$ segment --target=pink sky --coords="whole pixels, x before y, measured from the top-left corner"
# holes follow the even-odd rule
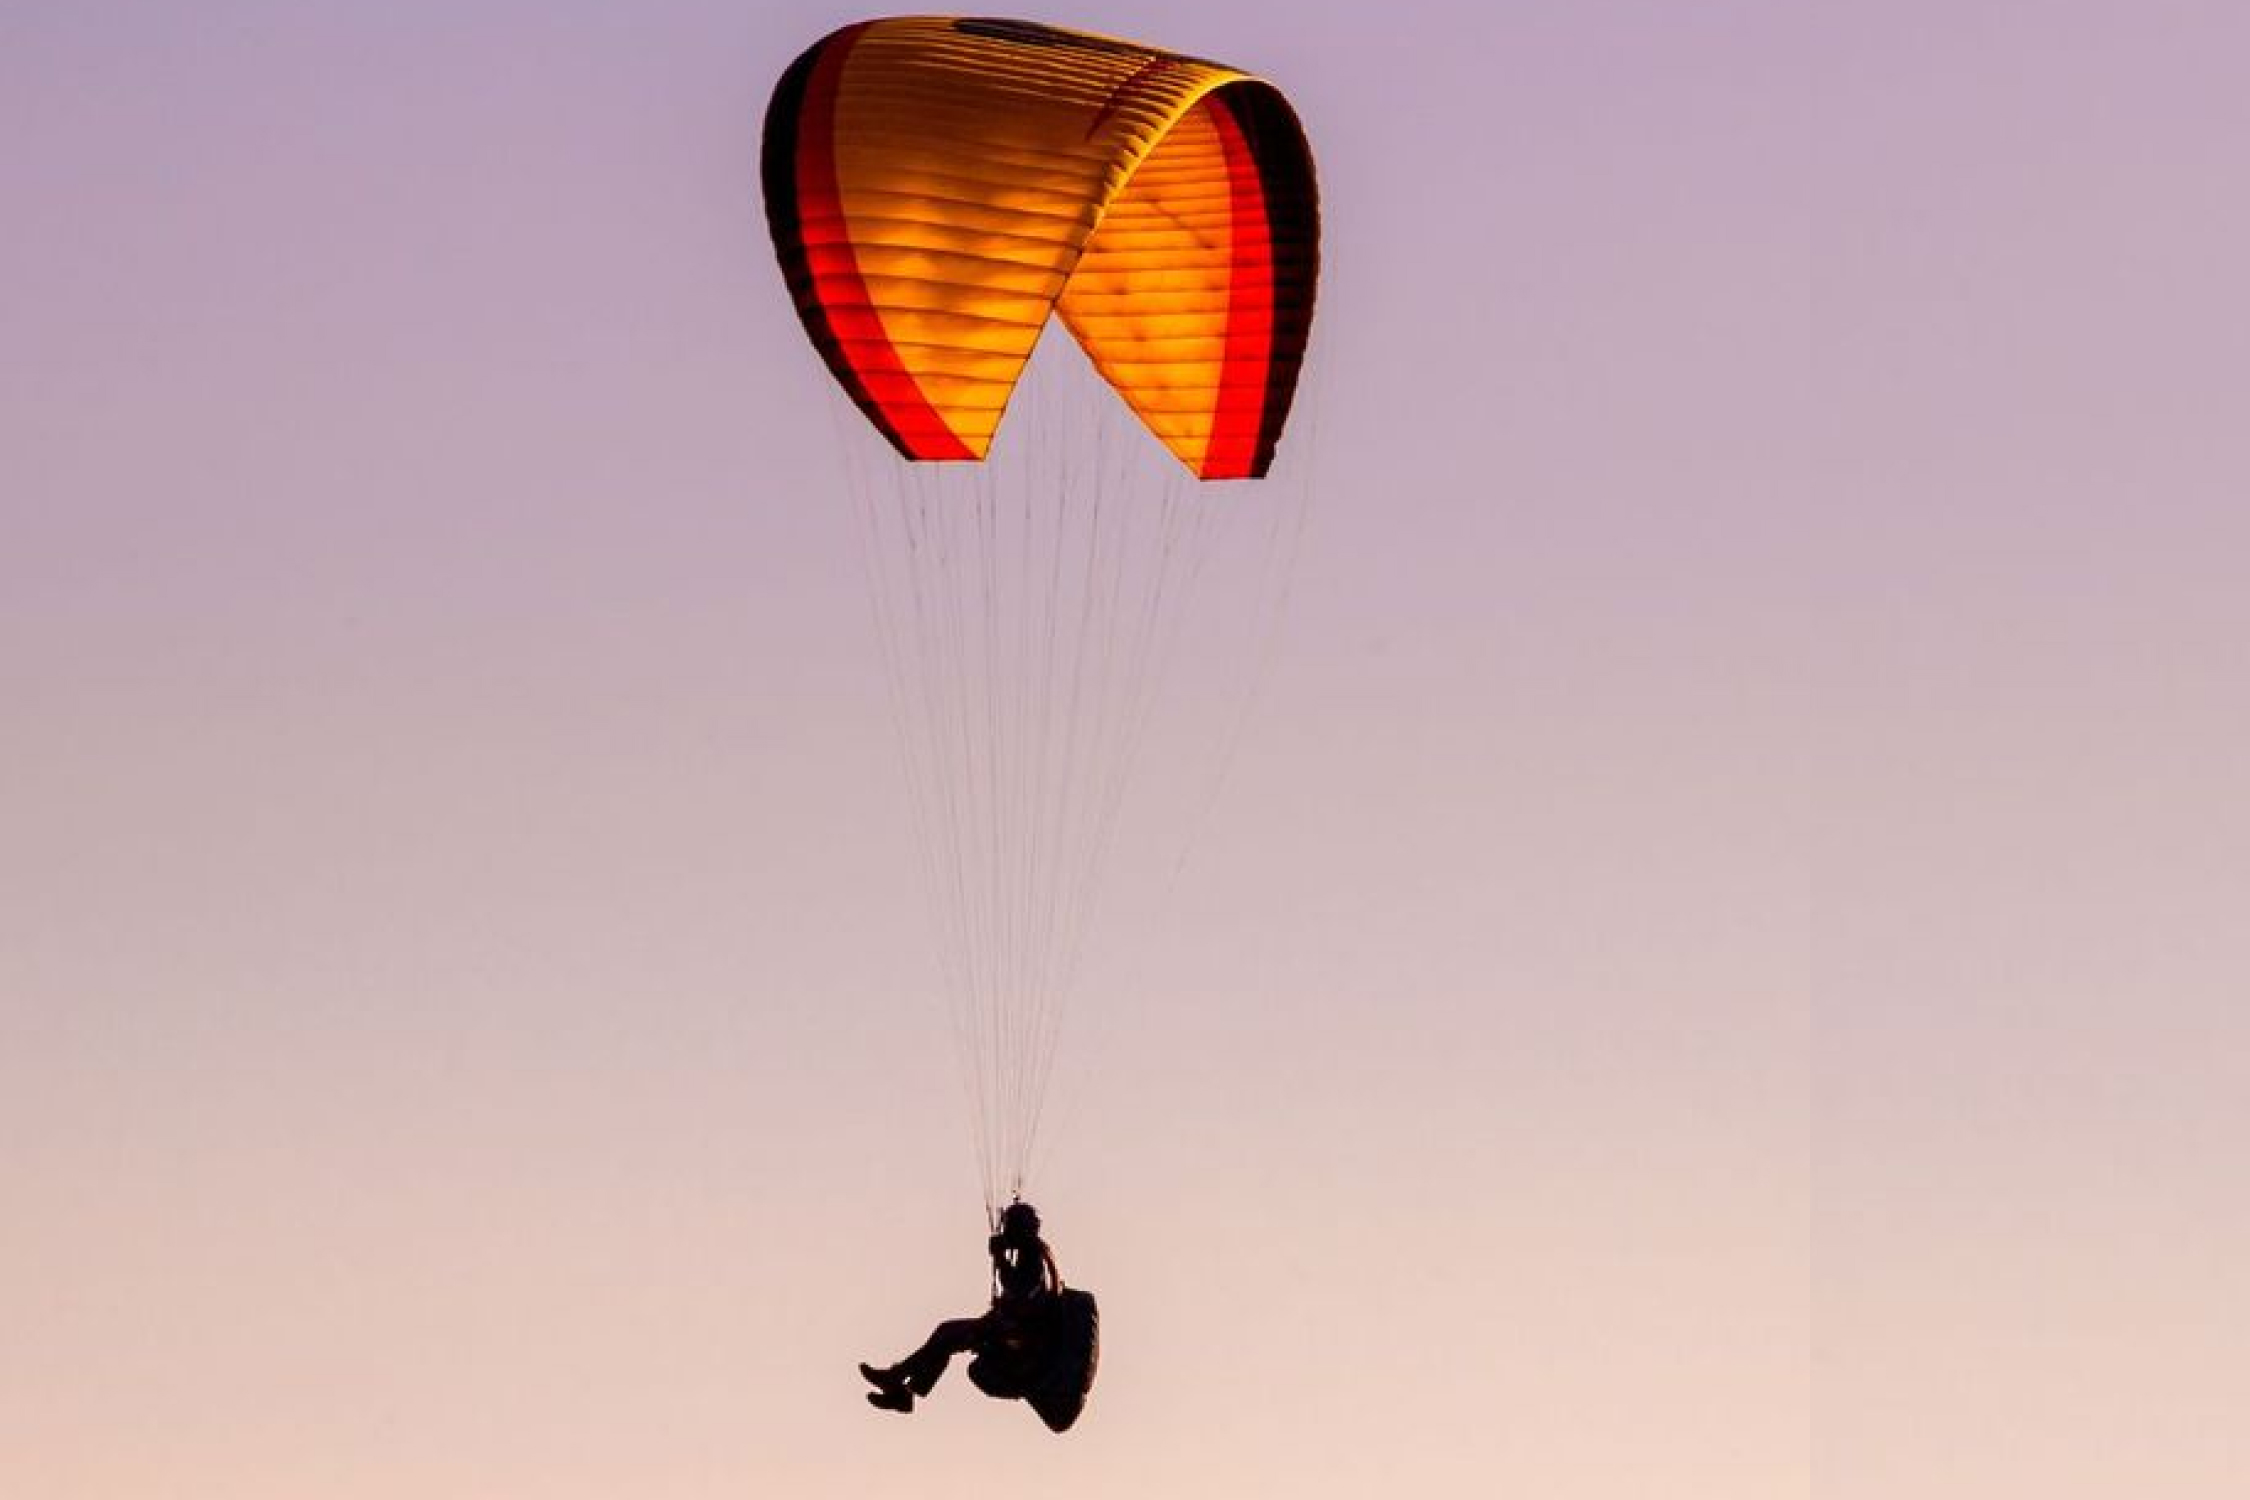
[[[2241,19],[2221,6],[1902,4],[1815,18],[1788,4],[1098,5],[1049,18],[1232,60],[1277,80],[1304,113],[1327,195],[1316,501],[1281,650],[1221,803],[1166,908],[1118,910],[1139,982],[1106,1019],[1042,1199],[1066,1273],[1103,1296],[1109,1348],[1088,1419],[1064,1441],[956,1386],[908,1422],[867,1412],[851,1369],[976,1301],[982,1235],[823,380],[777,282],[755,193],[755,123],[779,69],[853,10],[808,5],[26,4],[0,34],[0,1493],[56,1498],[918,1495],[1788,1497],[2216,1495],[2240,1472],[2250,974],[2246,437],[2230,405],[2249,354]]]

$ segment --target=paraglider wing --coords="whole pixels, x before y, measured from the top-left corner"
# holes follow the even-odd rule
[[[803,53],[778,84],[765,121],[762,168],[769,223],[784,276],[812,341],[854,403],[909,460],[983,460],[1038,334],[1057,311],[1099,370],[1151,432],[1200,479],[1264,476],[1290,411],[1308,337],[1317,275],[1318,207],[1311,158],[1295,114],[1272,86],[1223,65],[1121,41],[1022,22],[923,16],[846,26]]]

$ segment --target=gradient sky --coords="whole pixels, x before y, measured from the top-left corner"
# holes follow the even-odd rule
[[[825,389],[773,269],[754,185],[755,120],[781,67],[854,8],[700,3],[15,3],[0,19],[0,1492],[50,1498],[918,1496],[1663,1498],[2219,1495],[2240,1479],[2250,1101],[2247,429],[2232,408],[2250,363],[2243,20],[2216,4],[1778,4],[1092,4],[1042,16],[1235,61],[1279,81],[1306,117],[1328,205],[1314,505],[1284,639],[1222,800],[1164,909],[1136,910],[1138,986],[1102,1027],[1042,1200],[1065,1271],[1104,1299],[1106,1362],[1086,1423],[1066,1439],[953,1386],[909,1422],[869,1413],[852,1372],[981,1294],[981,1226]]]

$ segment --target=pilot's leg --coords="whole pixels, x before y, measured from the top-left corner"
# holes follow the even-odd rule
[[[927,1395],[945,1371],[953,1355],[971,1352],[976,1349],[986,1328],[987,1318],[980,1317],[946,1321],[937,1326],[922,1346],[892,1369],[916,1395]]]

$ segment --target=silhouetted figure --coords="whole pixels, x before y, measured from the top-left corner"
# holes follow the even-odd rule
[[[1098,1352],[1098,1313],[1091,1293],[1063,1286],[1052,1252],[1040,1236],[1040,1219],[1030,1204],[1010,1203],[988,1243],[994,1290],[990,1307],[982,1316],[941,1322],[919,1349],[888,1369],[861,1363],[860,1372],[876,1388],[866,1398],[877,1408],[910,1413],[917,1397],[929,1395],[955,1354],[971,1354],[968,1376],[987,1396],[1026,1400],[1053,1431],[1063,1432],[1077,1419],[1092,1384]]]

